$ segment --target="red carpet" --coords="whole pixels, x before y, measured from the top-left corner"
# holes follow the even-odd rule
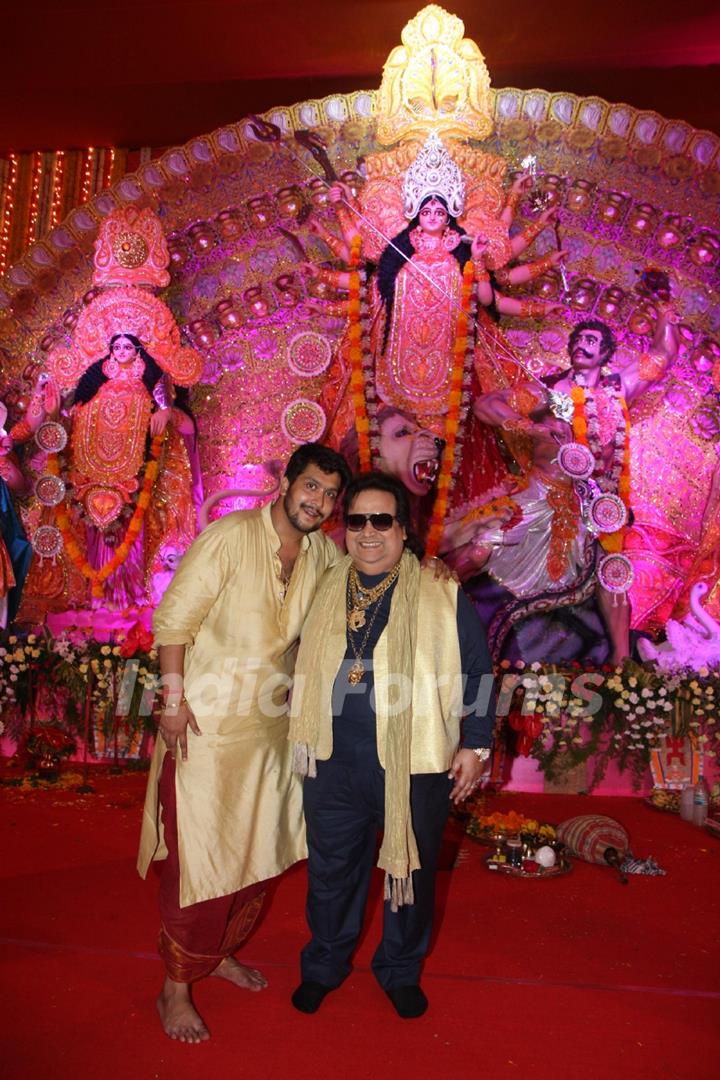
[[[81,798],[60,792],[1,792],[3,822],[2,903],[3,986],[1,1071],[4,1078],[181,1080],[198,1077],[341,1078],[464,1080],[500,1077],[611,1080],[709,1079],[718,1076],[720,985],[717,943],[720,907],[720,840],[636,800],[514,794],[494,799],[493,807],[519,810],[551,822],[591,809],[620,818],[629,830],[637,856],[652,854],[669,873],[663,878],[635,877],[623,888],[611,871],[576,863],[571,874],[552,881],[514,880],[492,875],[478,861],[484,849],[463,839],[458,865],[439,874],[438,934],[423,977],[431,1008],[421,1021],[399,1021],[368,970],[379,927],[377,902],[351,978],[312,1018],[295,1013],[287,1000],[298,979],[298,951],[304,940],[304,866],[297,867],[280,882],[271,908],[240,959],[262,968],[272,984],[266,992],[250,995],[212,978],[198,988],[196,1001],[212,1032],[212,1042],[198,1046],[176,1045],[163,1036],[152,1005],[162,974],[154,953],[156,881],[140,882],[133,869],[144,777],[132,775],[98,781],[98,794]],[[449,830],[446,862],[451,866],[455,837]]]

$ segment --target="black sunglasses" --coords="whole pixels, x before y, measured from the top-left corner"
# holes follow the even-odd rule
[[[393,524],[398,519],[390,513],[349,513],[346,519],[346,526],[349,531],[357,532],[362,530],[368,521],[376,531],[383,532],[390,530]]]

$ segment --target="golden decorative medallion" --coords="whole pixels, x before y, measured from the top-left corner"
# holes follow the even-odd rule
[[[93,285],[150,285],[165,287],[171,279],[168,270],[170,256],[161,220],[150,207],[139,209],[133,206],[115,208],[102,222],[95,243]]]
[[[354,608],[348,615],[347,619],[348,625],[352,631],[356,631],[362,628],[365,624],[366,620],[364,611]]]
[[[122,267],[128,269],[134,269],[143,265],[148,258],[148,247],[144,239],[139,233],[125,231],[118,234],[113,241],[113,252],[118,264]]]
[[[348,673],[348,682],[354,686],[360,682],[365,672],[365,668],[361,660],[357,659],[351,667]]]

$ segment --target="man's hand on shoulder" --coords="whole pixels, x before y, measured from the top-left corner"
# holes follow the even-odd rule
[[[420,564],[423,569],[429,569],[433,570],[434,580],[445,582],[452,580],[459,583],[459,579],[456,573],[439,557],[434,556],[432,557],[425,557]]]

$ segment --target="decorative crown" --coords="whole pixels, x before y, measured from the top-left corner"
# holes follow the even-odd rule
[[[406,218],[411,219],[416,216],[424,199],[430,196],[438,196],[445,201],[449,214],[457,219],[462,213],[464,208],[466,191],[464,182],[459,168],[452,159],[436,132],[431,132],[406,174],[403,186],[404,211]]]
[[[382,82],[376,101],[378,142],[386,146],[424,136],[432,130],[451,138],[484,140],[493,129],[489,74],[482,54],[476,43],[464,37],[464,23],[434,3],[418,13],[402,30],[402,45],[393,49],[384,67]]]
[[[97,285],[149,285],[163,287],[171,281],[168,269],[170,258],[160,219],[149,207],[141,209],[131,206],[122,208],[115,208],[102,223],[95,246],[93,283]]]

